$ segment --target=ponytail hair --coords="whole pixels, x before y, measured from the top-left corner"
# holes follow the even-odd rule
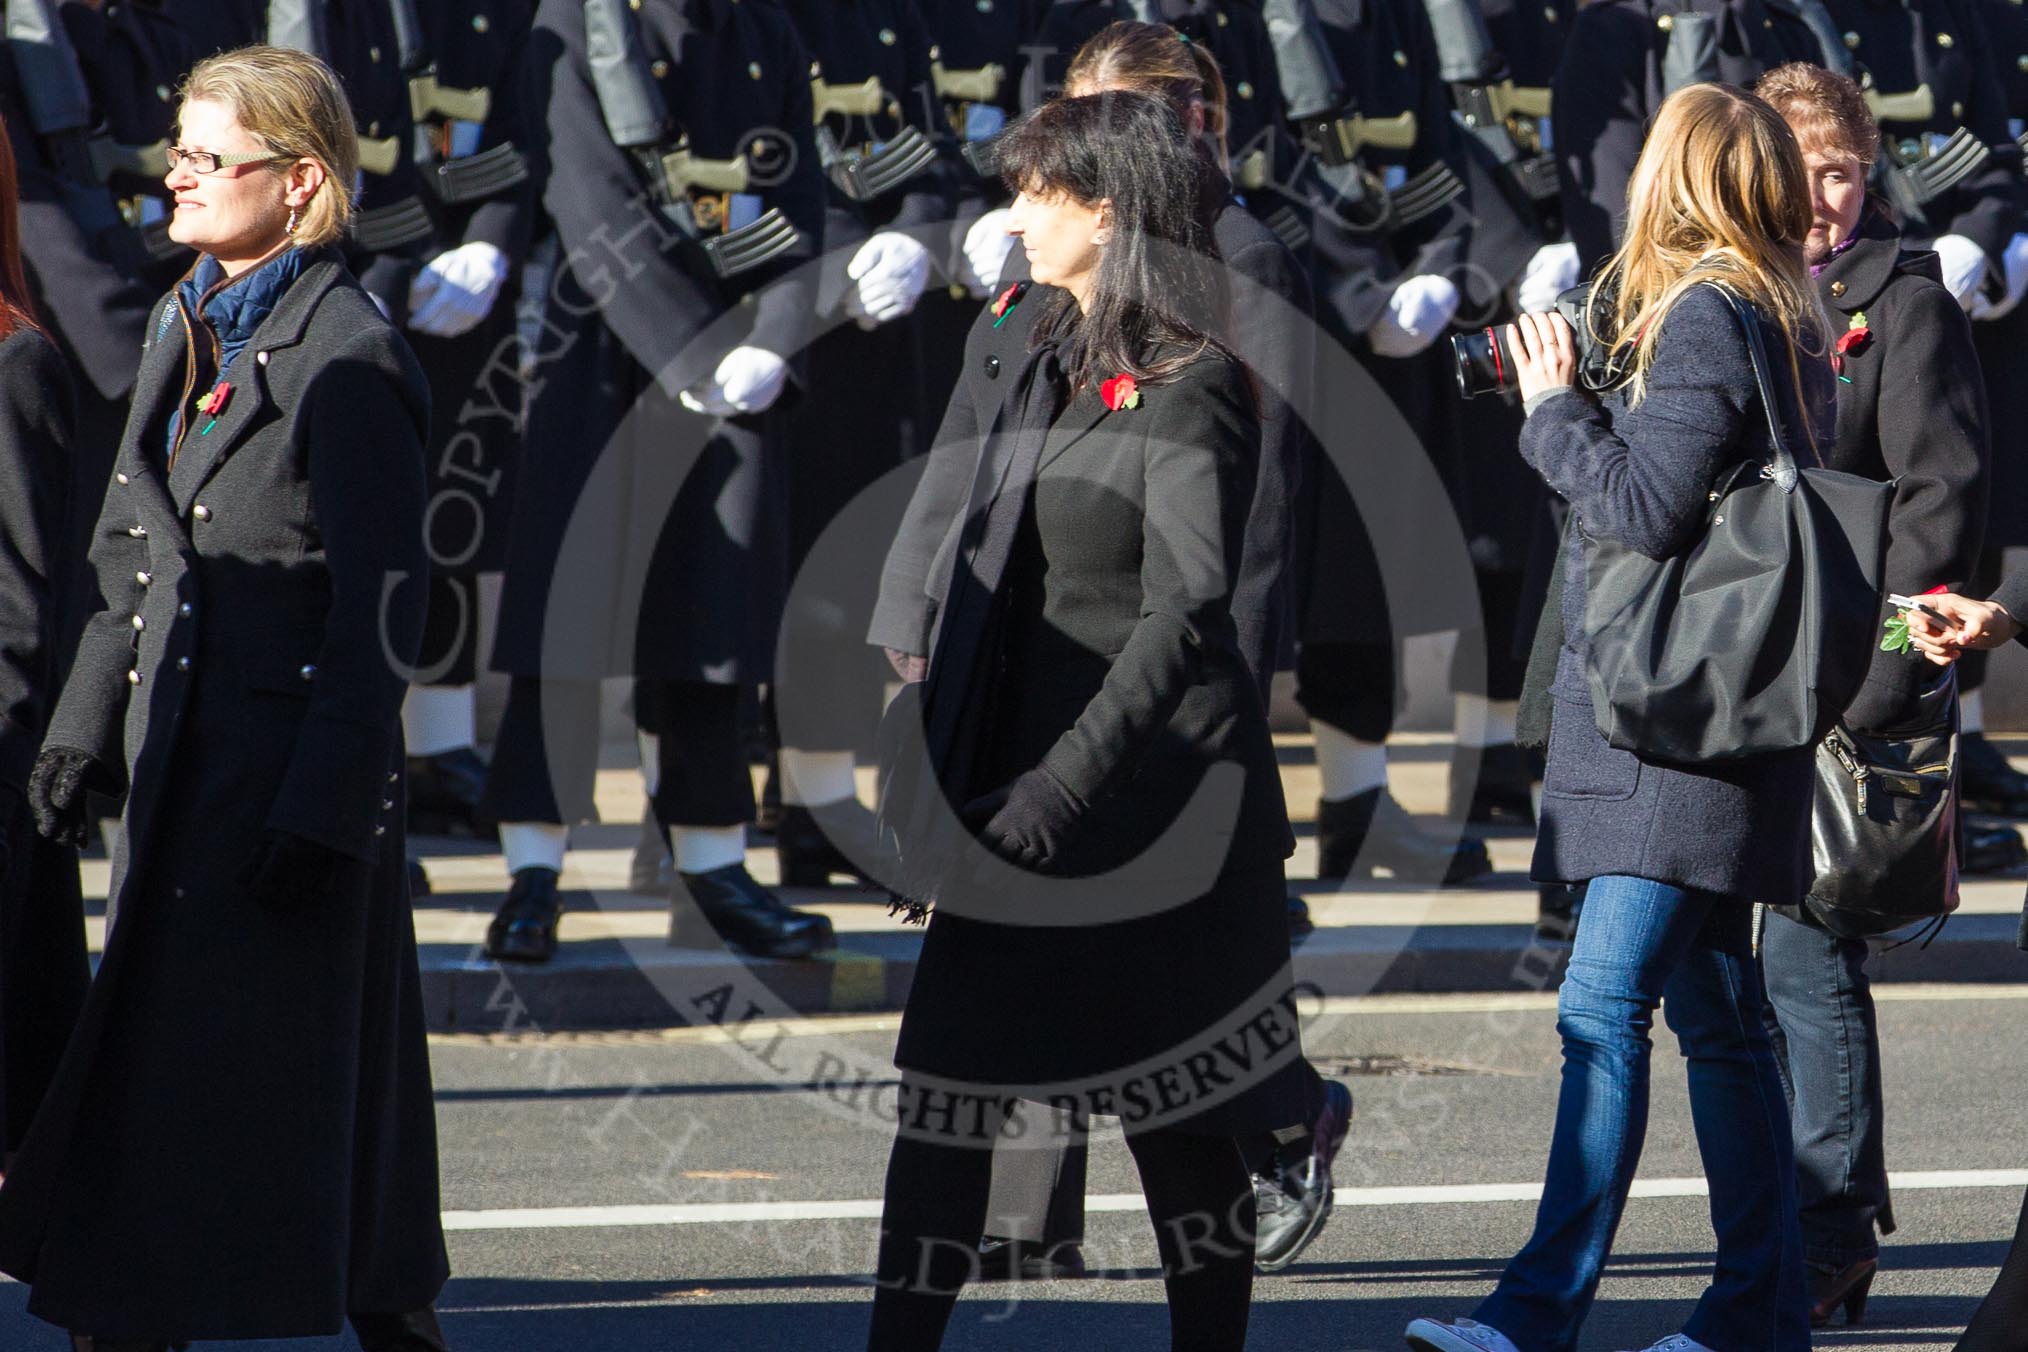
[[[1205,139],[1220,169],[1229,169],[1227,87],[1217,59],[1206,46],[1188,38],[1169,25],[1122,20],[1108,25],[1079,48],[1066,72],[1063,93],[1072,97],[1119,91],[1141,93],[1167,101],[1187,126],[1193,109],[1202,108]]]

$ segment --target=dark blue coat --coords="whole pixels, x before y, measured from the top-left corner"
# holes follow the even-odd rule
[[[1623,388],[1597,400],[1576,390],[1555,394],[1537,405],[1521,431],[1521,453],[1571,505],[1580,526],[1569,533],[1563,606],[1565,639],[1552,689],[1554,710],[1533,876],[1542,881],[1578,881],[1604,875],[1629,875],[1754,901],[1784,903],[1800,895],[1811,876],[1810,820],[1812,752],[1806,749],[1699,767],[1664,766],[1610,746],[1596,728],[1586,672],[1587,652],[1583,636],[1586,534],[1612,538],[1651,558],[1666,558],[1689,548],[1703,531],[1712,484],[1732,465],[1767,454],[1768,437],[1744,336],[1722,297],[1698,287],[1665,315],[1643,401],[1632,407]],[[1824,360],[1800,354],[1816,445],[1830,447],[1834,435],[1832,376]],[[1783,396],[1787,426],[1804,427],[1790,397]],[[1778,372],[1786,365],[1777,349],[1771,356]]]

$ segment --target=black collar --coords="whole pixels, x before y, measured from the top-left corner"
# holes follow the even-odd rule
[[[1851,247],[1832,259],[1815,279],[1826,304],[1846,315],[1852,314],[1874,303],[1906,259],[1915,267],[1922,255],[1904,253],[1899,231],[1882,213],[1869,208],[1859,225],[1856,240]]]

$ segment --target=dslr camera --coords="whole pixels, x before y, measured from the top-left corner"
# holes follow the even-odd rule
[[[1470,398],[1516,388],[1517,368],[1506,334],[1506,323],[1451,338],[1457,379],[1463,397]],[[1591,323],[1586,315],[1593,305],[1593,288],[1588,284],[1569,289],[1557,297],[1553,309],[1569,323],[1575,337],[1578,385],[1599,392],[1616,382],[1609,346],[1596,335],[1604,325]]]

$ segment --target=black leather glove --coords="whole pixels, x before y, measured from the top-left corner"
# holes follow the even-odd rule
[[[1020,775],[1013,782],[968,804],[961,816],[979,832],[981,843],[1000,856],[1031,870],[1039,870],[1061,858],[1083,812],[1083,807],[1052,773],[1039,766]]]
[[[70,747],[48,746],[41,750],[32,768],[28,783],[28,801],[38,833],[54,843],[81,849],[89,843],[91,826],[87,790],[92,779],[105,777],[93,756]]]
[[[269,830],[239,875],[240,883],[261,903],[275,910],[309,909],[339,900],[359,884],[367,865],[321,844],[285,831]]]

